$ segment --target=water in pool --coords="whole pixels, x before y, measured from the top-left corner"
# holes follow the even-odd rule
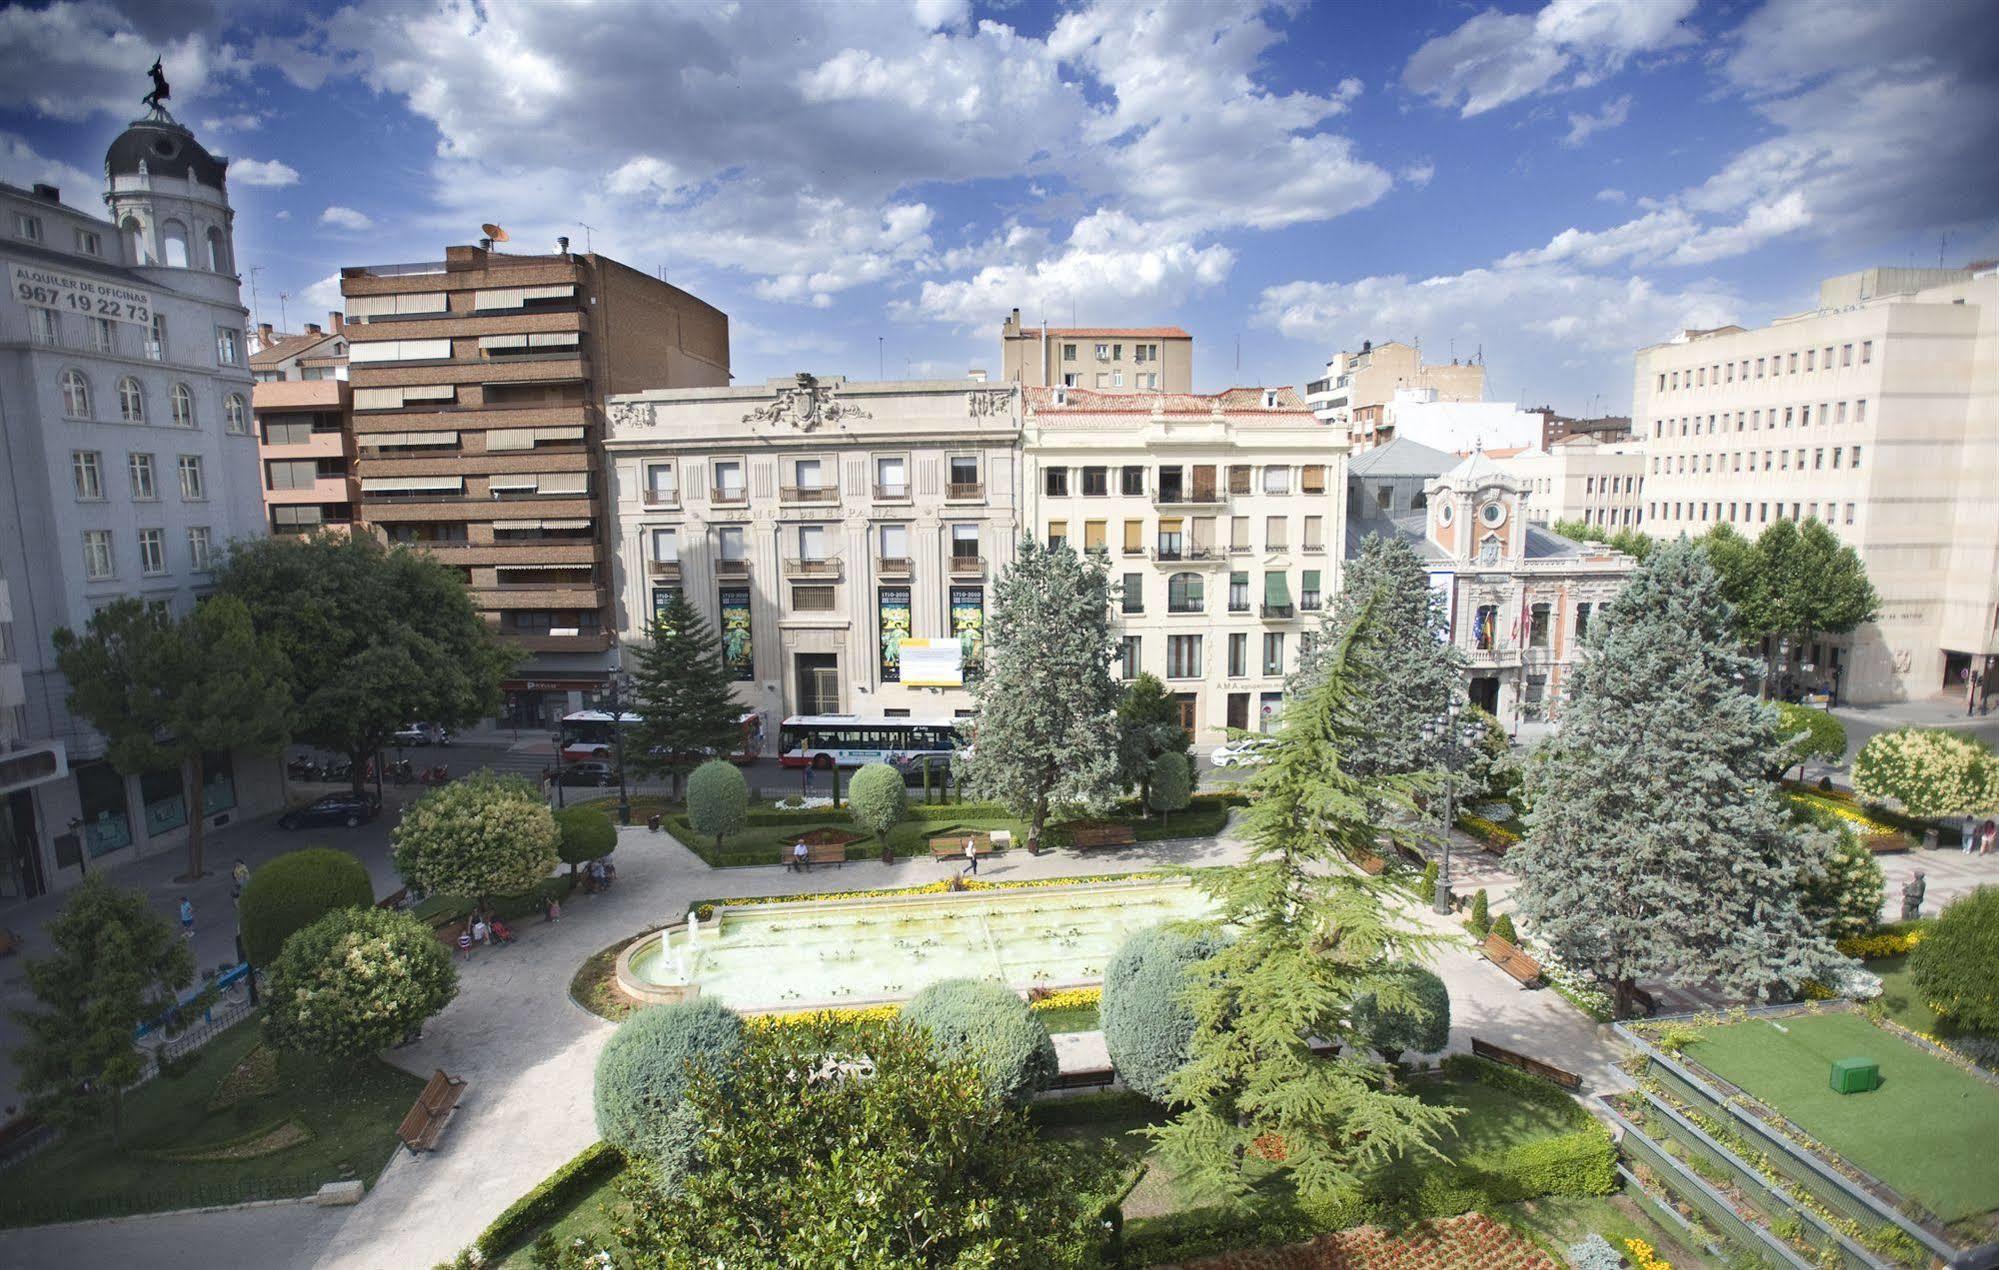
[[[1209,897],[1182,881],[984,891],[912,900],[830,901],[739,908],[721,915],[720,929],[705,923],[689,953],[680,930],[672,932],[672,956],[663,964],[657,936],[631,958],[634,977],[654,983],[681,983],[675,963],[685,955],[687,976],[703,994],[740,1009],[768,1009],[908,998],[935,980],[964,977],[1000,980],[1017,989],[1098,982],[1106,965],[1129,933],[1164,922],[1200,916],[1212,911]]]

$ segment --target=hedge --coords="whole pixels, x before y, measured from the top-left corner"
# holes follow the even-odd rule
[[[338,908],[369,908],[374,902],[372,883],[366,866],[352,853],[328,847],[311,847],[279,855],[254,872],[239,898],[237,917],[247,957],[255,966],[268,966],[279,956],[286,938]]]
[[[1457,826],[1464,832],[1478,839],[1495,852],[1502,854],[1521,841],[1522,835],[1496,822],[1468,813],[1458,815]]]
[[[924,987],[901,1011],[904,1020],[927,1035],[930,1049],[942,1062],[970,1061],[990,1091],[995,1097],[1020,1105],[1051,1084],[1059,1071],[1058,1056],[1047,1030],[1022,998],[999,982],[953,978]]]
[[[504,1210],[478,1237],[475,1243],[486,1263],[497,1263],[499,1255],[525,1242],[533,1231],[554,1221],[603,1180],[625,1167],[625,1155],[609,1142],[599,1141],[584,1149]]]

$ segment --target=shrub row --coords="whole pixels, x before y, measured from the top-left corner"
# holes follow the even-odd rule
[[[1523,835],[1496,822],[1468,813],[1458,815],[1457,824],[1461,830],[1483,842],[1487,847],[1501,854],[1520,842]]]
[[[1551,1082],[1527,1072],[1469,1054],[1458,1053],[1446,1056],[1439,1065],[1441,1071],[1451,1079],[1475,1081],[1557,1109],[1572,1123],[1580,1127],[1595,1122],[1570,1094]]]
[[[1879,930],[1864,936],[1851,937],[1837,941],[1836,948],[1841,954],[1863,960],[1871,960],[1910,953],[1924,938],[1924,930],[1920,927],[1906,931]]]
[[[537,1228],[555,1220],[604,1179],[624,1168],[625,1158],[621,1151],[607,1142],[598,1141],[571,1159],[508,1207],[480,1235],[475,1243],[487,1264],[497,1263],[499,1255],[522,1243]]]

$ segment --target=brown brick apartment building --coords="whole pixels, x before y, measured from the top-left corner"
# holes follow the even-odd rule
[[[730,379],[727,316],[693,295],[597,254],[512,255],[465,245],[449,248],[442,262],[345,268],[343,272],[361,519],[389,542],[421,545],[464,572],[476,603],[489,622],[528,655],[507,688],[506,720],[538,727],[581,704],[614,665],[614,552],[606,534],[605,466],[600,462],[604,397],[646,388],[726,387]]]
[[[342,314],[335,312],[326,328],[310,323],[301,334],[275,333],[268,324],[259,328],[249,362],[255,381],[252,398],[267,524],[272,533],[299,534],[351,525],[359,495],[354,469],[354,446],[348,419],[351,402]]]

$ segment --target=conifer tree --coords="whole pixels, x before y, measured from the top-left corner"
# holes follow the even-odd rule
[[[640,719],[627,738],[626,764],[636,772],[670,776],[677,798],[688,773],[710,757],[725,757],[740,744],[742,705],[734,699],[732,682],[723,665],[718,638],[684,595],[677,594],[647,628],[649,642],[639,651],[631,689],[631,709]]]
[[[1371,741],[1360,723],[1377,682],[1356,664],[1355,649],[1377,636],[1370,604],[1357,605],[1342,639],[1326,656],[1309,694],[1289,701],[1267,760],[1247,782],[1252,795],[1244,820],[1250,857],[1236,869],[1209,871],[1196,879],[1217,901],[1217,921],[1239,933],[1230,944],[1190,971],[1186,1002],[1196,1019],[1190,1059],[1169,1080],[1170,1100],[1185,1107],[1172,1122],[1153,1131],[1169,1168],[1194,1186],[1241,1198],[1267,1165],[1286,1173],[1307,1203],[1350,1199],[1373,1170],[1401,1156],[1425,1150],[1454,1113],[1394,1088],[1391,1068],[1367,1055],[1356,1006],[1369,995],[1382,1011],[1414,1010],[1418,1004],[1398,964],[1426,941],[1392,923],[1385,908],[1386,884],[1344,864],[1347,857],[1377,847],[1371,807],[1405,808],[1427,780],[1397,775],[1361,776],[1348,765]],[[1315,1038],[1335,1043],[1335,1053],[1322,1057],[1311,1048]]]
[[[1186,754],[1193,739],[1179,721],[1179,707],[1160,679],[1149,672],[1142,672],[1125,686],[1118,706],[1120,783],[1127,788],[1137,784],[1141,809],[1151,806],[1151,779],[1154,762],[1164,753]]]
[[[1036,848],[1052,810],[1065,803],[1100,808],[1117,796],[1119,769],[1118,689],[1109,672],[1113,649],[1109,625],[1110,582],[1101,554],[1079,555],[1066,545],[1054,549],[1024,537],[1013,562],[998,580],[987,630],[986,665],[975,685],[974,744],[969,758],[961,757],[963,779],[979,796],[999,801],[1029,825],[1029,848]]]
[[[1733,995],[1769,998],[1815,978],[1824,983],[1845,964],[1806,912],[1801,893],[1823,842],[1791,821],[1767,773],[1783,761],[1776,715],[1744,691],[1755,675],[1755,660],[1740,653],[1719,577],[1699,545],[1683,540],[1659,548],[1594,623],[1584,658],[1572,671],[1565,721],[1530,772],[1533,792],[1529,835],[1508,857],[1518,870],[1517,908],[1568,965],[1588,971],[1614,990],[1616,1013],[1629,1014],[1640,978],[1692,985],[1712,979]]]

